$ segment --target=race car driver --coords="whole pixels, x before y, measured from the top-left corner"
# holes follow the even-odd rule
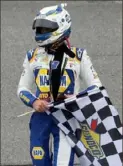
[[[49,108],[48,104],[53,101],[57,101],[71,96],[78,93],[81,89],[81,82],[84,80],[86,87],[95,86],[97,89],[101,84],[100,80],[93,66],[90,58],[87,54],[86,49],[74,47],[70,47],[69,39],[71,32],[71,19],[70,15],[65,8],[65,4],[58,5],[49,7],[42,8],[34,19],[32,28],[35,32],[35,39],[38,44],[37,47],[28,51],[27,52],[23,65],[24,69],[21,76],[18,87],[17,92],[19,97],[25,105],[34,109],[36,111],[31,115],[30,126],[30,153],[32,160],[34,166],[73,166],[74,160],[74,153],[66,140],[64,135],[55,124],[52,119],[45,111]],[[53,156],[49,153],[49,142],[50,134],[52,134],[54,139]],[[36,91],[35,95],[32,91],[32,87],[34,83],[36,86]]]

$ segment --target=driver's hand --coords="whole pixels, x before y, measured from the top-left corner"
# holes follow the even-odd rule
[[[48,110],[49,107],[48,106],[49,103],[47,101],[38,99],[39,100],[35,100],[33,104],[33,107],[35,111],[40,112],[46,112],[44,111]]]

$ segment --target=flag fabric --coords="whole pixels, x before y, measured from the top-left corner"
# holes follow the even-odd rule
[[[62,130],[66,137],[70,145],[74,150],[80,161],[80,166],[122,166],[123,160],[123,141],[122,126],[118,112],[112,103],[104,86],[99,88],[95,88],[91,90],[88,89],[81,93],[77,95],[59,102],[53,103],[49,111],[46,113],[51,116],[58,127]]]

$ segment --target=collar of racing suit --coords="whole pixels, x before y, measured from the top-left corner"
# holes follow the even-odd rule
[[[54,101],[58,100],[57,99],[58,92],[60,84],[62,73],[63,75],[63,72],[61,69],[62,64],[63,60],[64,53],[65,53],[72,58],[76,57],[75,56],[75,54],[67,47],[65,43],[63,43],[54,53],[54,57],[53,61],[58,61],[59,63],[57,68],[52,70],[51,65],[50,66],[50,80],[51,84],[50,87],[51,85],[51,90],[53,97]],[[50,49],[48,53],[52,53],[50,51]],[[63,69],[64,70],[65,67],[65,65],[63,65],[64,67]]]

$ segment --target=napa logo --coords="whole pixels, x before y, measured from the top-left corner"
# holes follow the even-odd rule
[[[45,153],[42,147],[33,147],[32,151],[32,155],[34,159],[39,160],[43,159]]]
[[[45,93],[50,91],[50,82],[48,73],[48,69],[40,69],[37,75],[36,79],[36,83],[39,89],[42,93]],[[65,91],[67,89],[71,82],[71,80],[67,72],[65,70],[63,76],[61,76],[61,81],[60,85],[59,90],[60,93]]]
[[[49,81],[49,76],[47,75],[41,75],[40,78],[40,86],[49,86],[50,82]],[[66,76],[62,76],[61,81],[60,87],[61,86],[67,87],[66,86]]]
[[[49,86],[49,76],[47,75],[44,75],[40,76],[40,86]]]
[[[81,140],[84,145],[88,150],[92,156],[97,157],[99,159],[103,157],[104,155],[103,151],[100,145],[100,135],[94,131],[96,129],[97,125],[97,120],[92,120],[91,124],[91,128],[89,128],[87,124],[82,124],[82,129]]]

